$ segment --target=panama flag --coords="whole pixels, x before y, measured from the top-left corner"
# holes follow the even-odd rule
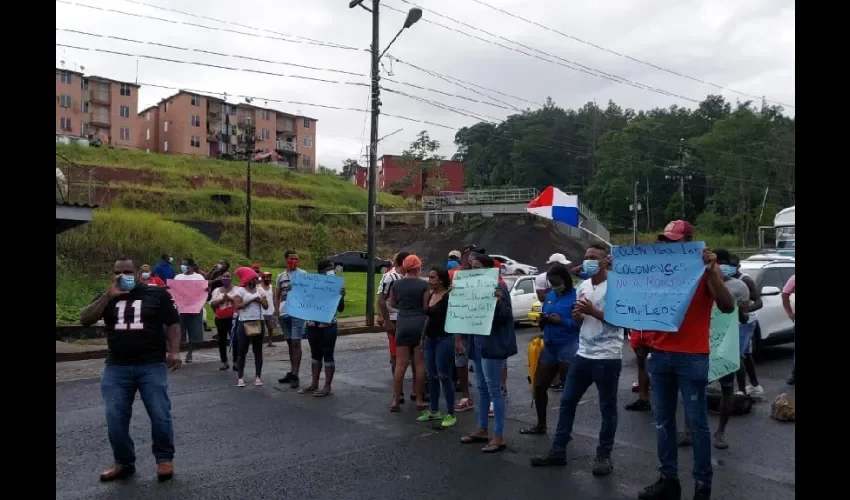
[[[556,188],[549,186],[537,197],[528,204],[526,210],[530,213],[552,220],[564,223],[578,228],[579,220],[578,198],[577,195],[569,195]]]

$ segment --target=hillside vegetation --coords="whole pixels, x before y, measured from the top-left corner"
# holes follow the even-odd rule
[[[78,311],[106,284],[109,267],[117,256],[130,255],[152,265],[166,252],[178,258],[190,256],[207,269],[221,258],[227,258],[235,267],[257,260],[265,267],[281,266],[283,253],[287,248],[299,251],[305,268],[312,269],[311,247],[316,243],[330,253],[365,248],[365,232],[360,217],[323,216],[327,213],[366,211],[367,192],[333,175],[291,172],[270,164],[252,164],[252,260],[244,255],[246,193],[245,188],[246,162],[232,162],[176,155],[149,154],[139,151],[57,145],[57,167],[71,162],[75,170],[85,172],[84,179],[90,174],[98,183],[93,189],[93,202],[100,204],[92,222],[56,236],[57,324],[75,322]],[[384,207],[399,209],[411,207],[410,202],[381,192],[378,201]],[[178,221],[202,223],[216,229],[217,241]],[[327,241],[313,242],[319,223],[326,228]],[[363,304],[355,304],[349,315],[356,314]],[[359,280],[350,287],[360,288]]]

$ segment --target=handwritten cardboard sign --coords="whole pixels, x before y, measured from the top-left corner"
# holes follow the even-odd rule
[[[208,295],[206,289],[208,286],[208,282],[204,280],[172,280],[167,281],[168,289],[180,314],[197,314],[201,312],[206,302]]]
[[[612,250],[612,268],[608,275],[608,295],[604,312],[606,322],[622,327],[638,330],[654,330],[668,332],[677,332],[705,269],[702,257],[704,242],[683,242],[679,243],[660,243],[652,245],[614,246]]]
[[[330,323],[336,314],[341,297],[341,291],[343,287],[344,281],[341,277],[301,272],[290,274],[291,288],[287,296],[286,305],[286,313],[295,318],[323,323]]]
[[[494,295],[495,290],[498,284],[499,270],[494,268],[480,269],[457,271],[452,280],[452,290],[449,296],[448,310],[445,325],[445,331],[449,333],[461,334],[490,335],[497,300]]]
[[[710,328],[710,339],[709,374],[708,381],[712,382],[730,373],[737,372],[740,366],[740,352],[739,323],[737,307],[734,312],[727,314],[722,313],[715,305],[712,310]]]

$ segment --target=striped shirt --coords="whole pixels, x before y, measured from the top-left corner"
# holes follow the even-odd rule
[[[378,291],[378,295],[384,294],[388,298],[392,284],[397,280],[403,278],[394,268],[384,274],[381,280]],[[396,321],[397,319],[398,310],[390,307],[388,303],[387,306],[390,317],[389,320]]]

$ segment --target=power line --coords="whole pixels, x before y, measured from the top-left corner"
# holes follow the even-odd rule
[[[528,19],[519,15],[495,6],[481,0],[471,0],[474,2],[514,18],[541,28],[578,42],[609,53],[625,58],[637,63],[651,67],[658,70],[723,90],[741,95],[758,99],[763,99],[768,102],[772,102],[790,108],[796,108],[793,105],[740,91],[721,85],[694,77],[688,75],[680,72],[656,65],[656,64],[607,48],[560,31],[556,29]]]

